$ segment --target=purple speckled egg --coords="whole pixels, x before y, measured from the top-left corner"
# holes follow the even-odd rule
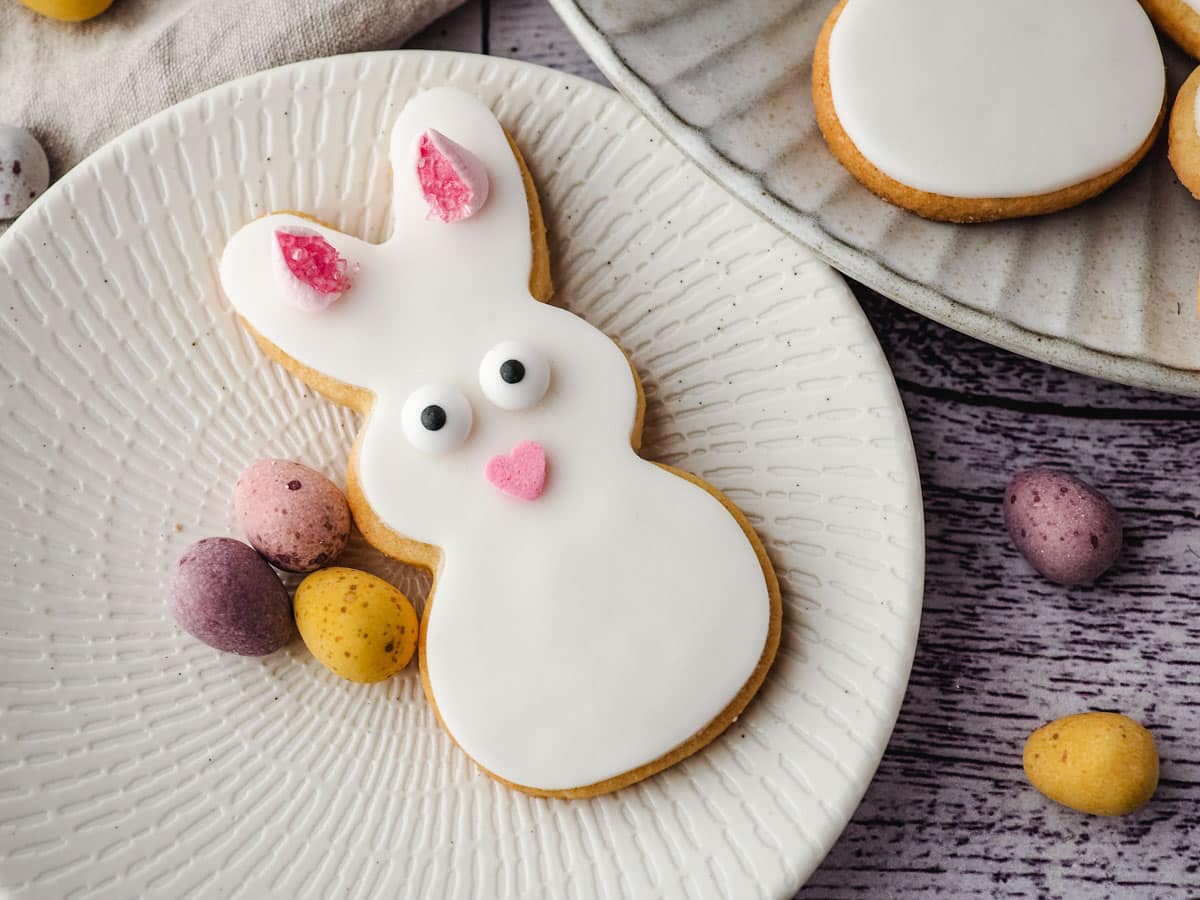
[[[239,476],[234,491],[235,507],[239,522],[250,544],[275,566],[290,572],[307,573],[331,564],[345,548],[349,535],[351,518],[347,501],[337,486],[322,474],[297,462],[279,459],[264,459],[254,463]]]
[[[1017,547],[1034,568],[1048,579],[1064,585],[1077,585],[1093,582],[1114,564],[1122,548],[1123,532],[1119,514],[1106,498],[1088,484],[1065,472],[1035,468],[1018,473],[1010,481],[1005,492],[1004,507],[1005,523]]]
[[[264,656],[286,645],[297,634],[291,601],[286,589],[271,566],[249,546],[235,539],[216,537],[203,539],[189,546],[175,566],[169,582],[170,608],[177,622],[194,637],[219,650],[247,656]]]

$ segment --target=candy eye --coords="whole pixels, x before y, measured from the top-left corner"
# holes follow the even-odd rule
[[[448,385],[426,385],[414,391],[405,402],[402,411],[402,427],[407,440],[418,450],[430,453],[443,453],[451,451],[463,443],[471,430],[472,422],[472,411],[469,403],[460,391]]]
[[[514,341],[506,341],[498,344],[489,351],[482,360],[479,373],[480,385],[486,397],[497,406],[506,410],[517,410],[531,407],[542,399],[549,387],[550,371],[548,360],[540,351],[525,343]]]

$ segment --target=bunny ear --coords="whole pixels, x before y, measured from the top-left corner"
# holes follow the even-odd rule
[[[460,144],[431,128],[419,137],[416,175],[429,210],[427,218],[436,218],[448,223],[470,218],[486,203],[489,191],[489,175],[481,160]]]
[[[387,301],[392,292],[380,288],[395,283],[400,263],[380,248],[297,215],[279,214],[256,219],[237,232],[225,248],[220,265],[221,285],[238,313],[256,333],[305,369],[326,377],[318,382],[301,370],[302,377],[327,394],[341,396],[350,394],[325,381],[330,378],[347,386],[374,390],[395,347],[382,336],[396,333],[403,311]]]
[[[443,87],[426,91],[409,100],[393,127],[391,146],[394,192],[394,232],[389,242],[400,242],[406,257],[453,273],[454,282],[477,280],[480,288],[528,286],[532,256],[530,213],[520,166],[502,126],[483,101],[458,89]]]

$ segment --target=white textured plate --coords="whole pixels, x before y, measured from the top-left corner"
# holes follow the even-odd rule
[[[0,601],[0,884],[10,896],[458,898],[783,896],[801,883],[839,834],[873,773],[899,708],[914,648],[921,600],[923,533],[918,478],[903,410],[881,351],[843,281],[824,264],[723,193],[613,91],[527,64],[457,54],[393,53],[340,58],[283,68],[216,89],[151,119],[93,156],[59,183],[0,241],[3,537]],[[384,685],[356,686],[329,675],[298,644],[261,661],[218,654],[177,630],[164,606],[164,573],[185,546],[201,536],[235,533],[230,490],[238,470],[264,454],[298,458],[342,479],[355,416],[314,396],[262,355],[219,293],[214,261],[232,231],[266,210],[294,207],[377,241],[388,223],[387,131],[399,108],[419,88],[453,82],[485,96],[525,151],[545,202],[560,300],[629,348],[648,393],[647,453],[710,479],[742,506],[761,533],[784,584],[784,646],[763,691],[736,725],[700,755],[639,786],[592,801],[531,800],[479,775],[436,725],[413,667]],[[347,556],[421,594],[425,579],[377,556],[358,541]]]
[[[837,0],[550,0],[603,73],[677,144],[734,194],[850,276],[930,318],[998,346],[1090,375],[1177,393],[1200,395],[1200,319],[1196,314],[1197,274],[1200,268],[1200,206],[1174,176],[1166,157],[1165,134],[1134,173],[1096,200],[1051,216],[987,225],[962,226],[929,222],[877,199],[853,179],[828,152],[816,124],[811,97],[811,58],[821,26]],[[1170,97],[1195,64],[1164,39]]]

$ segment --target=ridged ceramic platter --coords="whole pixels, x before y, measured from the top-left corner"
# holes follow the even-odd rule
[[[410,52],[347,57],[282,68],[213,90],[155,117],[101,150],[56,185],[0,240],[3,538],[0,601],[0,891],[6,897],[480,898],[785,897],[802,882],[834,841],[870,780],[898,712],[914,650],[923,585],[923,526],[918,478],[903,409],[882,353],[841,277],[719,189],[615,92],[532,65],[465,55]],[[647,454],[708,478],[741,505],[761,534],[784,584],[783,647],[763,691],[728,733],[695,757],[638,786],[588,802],[544,801],[516,793],[479,774],[440,729],[421,691],[416,667],[371,687],[339,681],[297,644],[261,661],[219,654],[179,631],[167,613],[163,582],[185,545],[205,535],[236,535],[230,491],[238,471],[258,456],[296,457],[342,481],[356,417],[314,395],[262,355],[218,289],[216,261],[231,232],[272,208],[299,208],[373,241],[383,239],[389,218],[388,130],[408,96],[448,82],[484,96],[525,151],[547,210],[558,299],[629,349],[648,393]],[[381,572],[420,599],[426,579],[378,556],[356,538],[345,561]]]
[[[1108,379],[1183,394],[1200,395],[1200,320],[1195,311],[1200,262],[1200,206],[1174,176],[1166,157],[1165,132],[1142,165],[1114,188],[1089,203],[1051,216],[986,225],[964,226],[929,222],[878,199],[855,181],[828,152],[816,124],[811,97],[811,59],[820,29],[834,0],[550,0],[604,74],[672,140],[734,194],[846,274],[926,316],[990,343],[1067,368]],[[1195,65],[1164,38],[1170,96]]]

